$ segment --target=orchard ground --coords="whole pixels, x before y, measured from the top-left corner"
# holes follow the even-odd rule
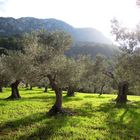
[[[63,108],[72,112],[74,114],[71,116],[58,114],[58,115],[51,117],[47,115],[47,113],[53,104],[55,100],[55,95],[53,91],[49,90],[48,93],[44,93],[43,89],[34,88],[33,90],[27,90],[21,87],[20,92],[22,98],[19,100],[8,101],[3,99],[7,98],[10,94],[10,89],[4,89],[4,93],[0,93],[0,140],[62,140],[92,140],[96,139],[101,140],[140,140],[140,96],[128,96],[129,102],[125,105],[116,105],[113,101],[116,97],[116,95],[110,95],[104,94],[100,96],[97,94],[90,94],[76,93],[76,97],[67,97],[65,91],[63,94]]]

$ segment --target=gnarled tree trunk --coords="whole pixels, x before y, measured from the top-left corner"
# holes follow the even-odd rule
[[[62,106],[62,90],[60,88],[56,88],[55,91],[56,99],[55,103],[49,111],[50,116],[51,115],[54,115],[58,113],[63,113]]]
[[[56,88],[58,89],[55,89],[56,99],[55,103],[52,108],[54,112],[58,113],[56,112],[62,112],[62,90],[60,88]]]
[[[128,85],[128,82],[126,81],[121,81],[123,82],[119,82],[118,87],[118,95],[116,99],[116,103],[126,103],[127,101]]]
[[[69,86],[68,88],[67,95],[69,97],[71,97],[75,95],[74,93],[74,89],[73,88]]]
[[[20,82],[21,81],[17,80],[15,82],[11,84],[11,88],[12,92],[11,96],[10,96],[6,99],[17,99],[21,98],[19,93],[18,86]]]
[[[48,92],[48,88],[49,87],[45,86],[45,90],[44,91],[45,93]]]
[[[55,91],[56,99],[55,103],[49,111],[50,116],[51,115],[54,115],[58,113],[63,113],[64,112],[62,108],[62,89],[58,87],[56,83],[55,84],[55,79],[53,79],[51,75],[48,75],[48,78],[50,82],[50,84],[53,90]]]

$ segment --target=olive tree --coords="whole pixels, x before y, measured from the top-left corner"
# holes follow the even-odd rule
[[[55,92],[56,96],[56,100],[49,112],[50,114],[54,114],[59,112],[61,113],[63,112],[62,105],[62,88],[65,87],[66,87],[67,81],[67,77],[72,73],[68,70],[67,65],[67,63],[68,61],[66,57],[65,55],[64,57],[64,52],[71,46],[71,42],[72,42],[71,38],[67,33],[58,31],[52,32],[48,32],[40,31],[42,32],[38,32],[37,39],[38,48],[37,51],[38,52],[36,55],[33,65],[38,67],[35,68],[38,70],[38,74],[41,80],[42,79],[45,77],[46,77],[50,80],[49,81],[51,87]]]
[[[94,87],[94,92],[100,93],[100,95],[104,92],[104,88],[110,86],[111,80],[105,75],[103,73],[107,68],[108,64],[108,60],[107,59],[104,55],[98,54],[97,54],[94,60],[93,71],[92,76],[93,74],[93,78],[92,81],[95,88]]]
[[[93,76],[94,61],[89,55],[84,55],[86,56],[81,56],[80,61],[81,64],[84,64],[84,72],[82,73],[82,77],[80,79],[79,91],[82,92],[87,92],[92,91],[90,90],[94,88],[93,81],[94,74]]]
[[[132,84],[132,79],[135,77],[132,77],[132,69],[134,70],[135,68],[133,64],[135,63],[132,59],[134,55],[134,52],[139,44],[138,35],[138,30],[133,31],[125,27],[122,27],[116,19],[113,19],[112,22],[112,34],[115,35],[115,39],[119,45],[120,47],[120,51],[116,58],[114,68],[113,66],[113,71],[107,71],[106,74],[112,78],[116,83],[118,87],[118,95],[116,99],[116,102],[119,103],[126,103],[127,99],[128,90],[129,88]],[[136,76],[135,74],[134,76]]]
[[[4,91],[2,89],[2,88],[7,82],[7,77],[8,79],[6,72],[4,68],[4,66],[2,62],[2,60],[4,56],[2,54],[0,57],[0,92]]]
[[[44,87],[45,89],[44,88],[44,93],[47,93],[48,91],[48,87],[50,86],[49,79],[46,77],[43,78],[37,83],[38,87]]]
[[[104,75],[104,71],[106,70],[107,66],[107,59],[105,58],[106,57],[100,54],[97,54],[95,58],[94,59],[89,56],[84,56],[83,58],[83,62],[81,62],[85,64],[85,69],[82,76],[80,83],[82,84],[80,84],[81,86],[81,90],[83,90],[83,92],[91,92],[98,93],[102,94],[104,90],[105,86],[106,88],[110,86],[111,80],[107,77],[109,76]]]
[[[26,73],[28,69],[27,60],[27,59],[24,54],[19,51],[11,51],[7,54],[9,55],[5,55],[2,60],[3,65],[5,72],[6,76],[7,74],[8,80],[9,81],[12,91],[10,98],[9,96],[8,99],[19,99],[20,97],[19,91],[18,90],[18,86],[23,77],[24,73]]]
[[[67,96],[68,96],[70,97],[75,95],[75,91],[78,91],[80,87],[81,81],[82,83],[82,78],[85,72],[85,66],[86,66],[84,62],[83,64],[82,57],[84,56],[79,56],[76,58],[69,58],[67,64],[67,68],[70,72],[69,76],[71,76],[66,78],[68,78],[67,81],[67,86],[68,84],[67,89]]]
[[[20,97],[19,91],[18,88],[20,82],[30,75],[31,75],[31,72],[34,73],[32,72],[36,73],[33,68],[34,68],[32,64],[35,57],[36,52],[37,54],[36,48],[38,47],[35,47],[37,41],[34,35],[30,36],[26,35],[23,35],[19,41],[19,45],[23,47],[24,48],[20,51],[21,50],[15,50],[7,51],[7,53],[2,59],[3,68],[4,68],[6,76],[8,77],[7,79],[11,87],[12,91],[11,96],[7,98],[10,99],[19,99]],[[27,41],[29,44],[31,45],[27,45]],[[29,40],[35,40],[33,41],[29,42],[31,41]]]

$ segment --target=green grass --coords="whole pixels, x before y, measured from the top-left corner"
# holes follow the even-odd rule
[[[22,140],[80,140],[140,140],[140,97],[136,96],[129,96],[127,99],[132,100],[126,104],[128,105],[118,106],[111,100],[115,98],[115,95],[105,95],[99,96],[96,94],[87,94],[77,93],[75,97],[66,97],[64,92],[63,99],[63,107],[68,110],[72,111],[74,115],[72,116],[60,115],[60,114],[54,117],[50,117],[46,114],[53,104],[55,100],[55,96],[52,90],[48,93],[44,93],[42,89],[33,88],[35,89],[31,91],[30,90],[20,89],[22,99],[13,101],[2,100],[10,95],[10,89],[5,89],[3,93],[0,94],[0,140],[13,140],[17,139]]]

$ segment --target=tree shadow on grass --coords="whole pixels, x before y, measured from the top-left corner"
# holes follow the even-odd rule
[[[56,98],[54,94],[54,96],[48,94],[42,95],[41,94],[43,93],[39,94],[41,93],[38,94],[34,96],[24,96],[26,97],[22,96],[20,99],[16,100],[18,99],[13,99],[7,100],[7,98],[1,99],[0,100],[4,101],[5,102],[10,101],[14,102],[14,101],[18,102],[31,101],[29,102],[33,101],[34,103],[34,101],[45,102],[50,102],[50,103],[55,101]],[[73,101],[79,101],[83,100],[83,98],[77,97],[69,97],[65,96],[65,93],[63,96],[63,103]],[[3,104],[4,106],[4,103]]]
[[[34,100],[38,101],[37,100],[44,102],[49,102],[47,101],[51,102],[49,101],[55,101],[56,97],[51,95],[47,95],[43,96],[39,95],[40,96],[25,97],[24,98],[23,96],[21,100],[26,101],[24,100],[29,101],[27,100],[32,101],[36,101]],[[71,97],[63,96],[63,103],[73,101],[78,101],[83,100],[83,98],[75,97]]]
[[[98,95],[93,94],[91,95],[85,95],[84,98],[95,98],[99,99],[110,98],[109,96],[107,97],[108,96]]]
[[[63,96],[63,102],[75,101],[79,101],[83,100],[83,98],[74,96],[74,97]]]
[[[43,94],[45,92],[41,91],[33,91],[27,92],[27,91],[24,93],[22,94],[30,94],[28,95],[37,94]]]
[[[69,110],[71,112],[73,112],[71,113],[75,116],[87,117],[90,118],[95,116],[96,109],[93,107],[92,103],[87,102],[87,103],[82,104],[82,106],[74,108],[75,109],[69,108],[66,109]]]
[[[53,139],[53,137],[57,137],[54,135],[59,132],[58,131],[63,127],[66,126],[66,125],[68,121],[68,117],[63,115],[61,115],[59,114],[48,121],[42,126],[41,126],[35,131],[31,134],[27,136],[28,135],[23,135],[19,137],[19,140],[25,140],[23,139],[30,140],[34,140],[38,139],[43,140]],[[61,131],[61,135],[60,133],[61,136],[64,135]]]
[[[55,98],[55,96],[47,95],[42,96],[40,93],[39,95],[31,96],[21,96],[21,98],[19,99],[8,99],[6,98],[0,99],[0,101],[5,101],[3,102],[12,101],[14,102],[15,100],[17,103],[17,101],[21,102],[28,101],[40,101],[45,102],[49,100],[50,102],[50,100],[54,100]]]
[[[140,139],[140,112],[137,111],[138,107],[140,106],[140,102],[129,102],[131,103],[120,105],[119,103],[119,105],[112,103],[106,103],[102,104],[99,106],[97,111],[106,113],[107,115],[106,119],[105,119],[108,130],[107,131],[108,133],[104,136],[106,140],[108,138],[116,140],[115,139],[123,140],[128,139]]]
[[[32,124],[36,122],[41,121],[41,120],[46,118],[46,114],[44,113],[36,113],[34,114],[33,114],[24,118],[18,119],[19,120],[8,121],[6,122],[2,125],[0,125],[0,132],[4,131],[5,129],[10,128],[11,130],[10,131],[13,129],[17,129],[20,125],[23,126],[31,125]]]
[[[43,92],[40,91],[36,92],[34,91],[34,92],[26,92],[26,93],[23,93],[23,92],[19,91],[19,94],[20,94],[21,98],[18,99],[7,99],[7,97],[2,99],[0,99],[0,100],[7,100],[7,101],[17,101],[17,100],[21,100],[23,99],[26,98],[26,97],[24,97],[24,95],[32,95],[32,94],[35,94],[35,95],[38,94],[41,95]],[[11,92],[10,95],[11,95]],[[28,98],[28,97],[27,97]]]
[[[41,139],[45,140],[50,139],[50,138],[53,134],[57,132],[57,130],[66,125],[68,118],[67,116],[59,114],[53,117],[51,117],[45,113],[43,112],[39,112],[41,113],[37,113],[27,116],[27,117],[12,121],[9,121],[1,125],[0,126],[0,134],[8,135],[13,132],[15,131],[16,136],[13,136],[13,139],[26,140],[32,140]],[[26,127],[32,127],[33,124],[35,128],[35,131],[33,132],[29,132],[24,135],[18,134],[18,129],[22,128],[26,129]],[[42,121],[43,122],[42,124],[41,122],[39,126],[34,124]]]
[[[8,105],[4,102],[0,102],[0,106],[5,106]],[[0,101],[1,101],[1,100],[0,99]]]
[[[40,100],[44,101],[49,100],[54,100],[55,98],[55,96],[34,96],[30,97],[24,97],[21,99],[26,100]]]

